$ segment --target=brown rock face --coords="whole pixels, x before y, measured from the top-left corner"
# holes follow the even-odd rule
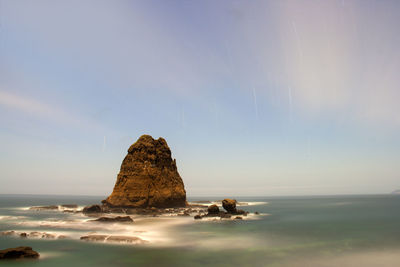
[[[236,207],[236,205],[237,201],[233,199],[224,199],[222,202],[223,207],[227,212],[231,213],[235,213],[237,212]]]
[[[141,207],[182,207],[186,205],[186,194],[183,182],[177,170],[176,161],[171,158],[171,152],[165,140],[160,137],[157,141],[148,135],[143,135],[128,149],[128,153],[122,163],[113,192],[103,203],[106,205],[114,207],[132,207],[136,208]]]

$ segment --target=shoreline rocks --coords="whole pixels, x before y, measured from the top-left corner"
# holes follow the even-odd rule
[[[12,259],[35,259],[39,258],[40,254],[32,249],[31,247],[24,247],[20,246],[22,247],[3,249],[5,250],[0,250],[0,258],[1,260]]]

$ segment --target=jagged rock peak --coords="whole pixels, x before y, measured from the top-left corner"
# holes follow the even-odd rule
[[[128,152],[122,163],[113,192],[103,203],[106,205],[116,207],[180,207],[186,205],[186,194],[183,182],[177,170],[176,161],[171,158],[171,151],[164,138],[154,139],[149,135],[142,135],[134,144],[129,147]]]

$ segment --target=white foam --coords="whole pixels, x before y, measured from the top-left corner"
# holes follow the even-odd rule
[[[266,205],[269,203],[267,202],[248,202],[242,203],[240,202],[236,205],[239,206],[249,206],[262,205]]]
[[[27,218],[26,216],[0,216],[0,220],[19,220]]]
[[[59,207],[58,212],[63,214],[63,219],[55,218],[37,219],[24,216],[0,216],[0,220],[19,220],[15,223],[26,230],[18,230],[18,233],[25,232],[29,234],[31,232],[44,232],[55,235],[57,237],[61,235],[65,236],[70,239],[79,240],[83,235],[95,234],[111,236],[118,236],[137,237],[145,241],[149,241],[148,245],[155,246],[180,246],[184,240],[180,240],[180,235],[176,233],[176,229],[181,225],[195,223],[203,221],[218,221],[222,222],[228,220],[242,221],[260,219],[262,215],[249,214],[246,216],[239,215],[235,215],[228,219],[205,217],[201,220],[194,220],[193,216],[179,216],[175,213],[162,214],[162,215],[155,217],[140,215],[129,215],[135,221],[132,223],[108,223],[92,221],[98,217],[89,217],[81,213],[61,213],[65,209],[72,209]],[[245,205],[257,205],[266,204],[266,202],[246,202]],[[17,208],[30,213],[29,207]],[[37,230],[41,228],[51,228],[51,232],[40,230]],[[35,212],[48,214],[46,209],[42,211],[33,211]],[[235,220],[236,216],[242,217],[242,220]],[[215,204],[221,206],[221,202],[216,201]],[[211,203],[201,203],[206,207]],[[110,216],[115,216],[118,214],[110,214]],[[55,240],[53,239],[47,239],[43,238],[43,240]],[[74,209],[78,211],[81,207]],[[238,203],[239,206],[244,203]],[[36,238],[32,236],[30,238]]]
[[[210,206],[211,205],[216,205],[220,207],[222,207],[222,202],[220,201],[210,201],[209,203],[205,203],[189,202],[190,205],[200,205],[206,207]],[[239,206],[250,206],[261,205],[265,205],[269,203],[267,202],[242,202],[238,201],[236,205]]]

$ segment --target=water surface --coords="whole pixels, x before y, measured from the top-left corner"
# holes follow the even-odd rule
[[[320,197],[236,198],[240,201],[257,204],[242,207],[249,212],[259,211],[261,215],[252,215],[245,221],[196,221],[191,217],[150,218],[134,217],[135,222],[132,226],[120,225],[101,225],[97,228],[87,221],[89,218],[81,214],[68,214],[57,211],[30,211],[26,207],[35,206],[73,203],[82,206],[99,202],[105,197],[82,197],[4,195],[0,197],[0,231],[10,230],[51,232],[66,235],[67,239],[59,240],[27,239],[5,236],[0,236],[0,248],[23,246],[31,246],[42,255],[40,260],[1,263],[12,266],[200,266],[204,265],[221,266],[396,266],[400,259],[400,196],[392,195],[340,196]],[[128,245],[84,242],[78,238],[93,231],[93,226],[96,233],[135,235],[149,241],[148,245]],[[218,200],[209,196],[208,198],[193,198],[188,200]]]

